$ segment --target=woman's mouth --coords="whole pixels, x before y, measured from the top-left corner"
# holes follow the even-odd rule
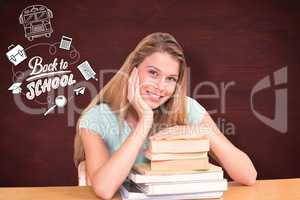
[[[147,90],[146,93],[150,98],[150,99],[155,101],[159,101],[163,96],[161,96],[155,93],[153,93]]]

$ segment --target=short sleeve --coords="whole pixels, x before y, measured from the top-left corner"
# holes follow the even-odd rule
[[[111,123],[108,116],[109,116],[110,111],[107,104],[101,104],[93,107],[81,116],[79,123],[79,128],[84,128],[89,129],[99,134],[104,139],[106,138],[107,134],[107,130],[109,129],[108,125]]]
[[[205,108],[201,105],[194,99],[190,97],[187,96],[187,119],[189,124],[198,124],[203,120],[204,116],[206,113],[207,112]]]

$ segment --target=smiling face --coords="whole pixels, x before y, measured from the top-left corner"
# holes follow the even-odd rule
[[[155,52],[149,56],[144,59],[142,63],[138,66],[140,85],[140,92],[142,97],[147,104],[153,109],[157,108],[168,100],[173,94],[175,90],[177,81],[179,78],[179,62],[167,53]]]

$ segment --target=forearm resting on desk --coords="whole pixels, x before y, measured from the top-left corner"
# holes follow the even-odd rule
[[[106,199],[110,199],[118,189],[124,181],[129,173],[134,163],[140,149],[144,141],[147,136],[148,128],[145,128],[142,123],[139,123],[135,129],[128,137],[119,149],[101,166],[90,175],[91,183],[92,181],[92,186],[96,194],[102,198]]]
[[[214,136],[210,136],[211,146],[211,150],[210,155],[221,164],[228,174],[233,180],[245,185],[252,185],[255,183],[256,179],[257,173],[249,157],[243,152],[230,143],[224,141],[220,138],[217,138],[220,136],[212,135]],[[211,138],[216,137],[213,139]]]
[[[223,134],[218,128],[214,122],[208,114],[204,118],[200,126],[206,126],[211,128],[213,134],[209,134],[208,137],[210,141],[210,155],[219,162],[233,180],[245,185],[252,185],[256,182],[257,173],[255,168],[252,162],[246,153],[243,152],[233,145]]]

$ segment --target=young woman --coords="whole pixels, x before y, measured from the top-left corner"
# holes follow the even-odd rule
[[[135,163],[145,162],[142,152],[147,146],[149,138],[155,139],[165,137],[173,137],[168,132],[182,133],[205,126],[211,129],[212,133],[206,136],[210,139],[210,154],[227,172],[233,180],[246,185],[251,185],[255,183],[257,173],[251,161],[247,155],[232,144],[220,131],[204,108],[195,100],[186,96],[187,83],[186,76],[186,63],[182,48],[172,35],[165,33],[153,33],[144,38],[128,56],[120,70],[106,85],[83,112],[77,125],[77,133],[75,137],[75,145],[74,160],[76,165],[85,160],[88,177],[96,194],[105,199],[110,199],[118,189],[125,179]]]

